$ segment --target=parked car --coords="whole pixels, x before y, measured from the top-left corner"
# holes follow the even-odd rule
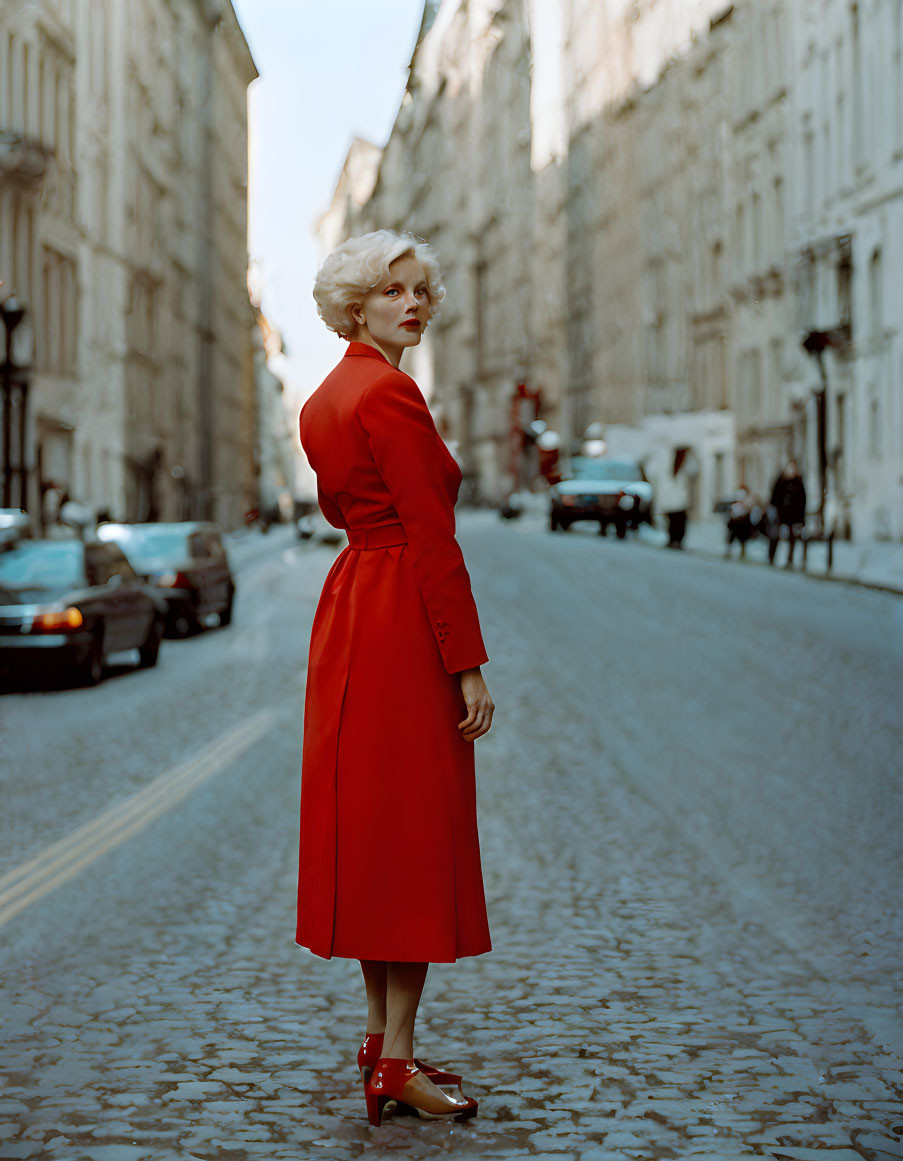
[[[97,536],[107,542],[114,541],[120,545],[138,574],[156,587],[168,606],[166,629],[169,634],[184,636],[200,631],[211,613],[216,613],[222,626],[231,624],[236,587],[220,531],[216,525],[207,522],[132,524],[108,523],[98,526]]]
[[[71,540],[23,539],[0,550],[0,672],[7,676],[50,675],[60,668],[73,672],[84,684],[95,685],[102,679],[106,657],[111,653],[138,648],[140,668],[156,665],[166,614],[166,605],[153,587],[141,582],[117,544]]]
[[[550,488],[550,527],[552,531],[567,530],[576,520],[598,521],[600,533],[605,534],[609,524],[614,525],[619,538],[624,538],[628,528],[636,528],[643,522],[651,522],[653,487],[645,479],[641,467],[635,461],[602,457],[572,457],[570,476]]]

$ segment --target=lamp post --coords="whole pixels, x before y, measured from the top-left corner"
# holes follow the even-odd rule
[[[24,369],[16,366],[13,359],[14,334],[26,316],[26,310],[13,294],[0,304],[5,332],[5,356],[2,368],[2,387],[3,391],[2,414],[3,436],[2,452],[3,484],[3,507],[12,507],[12,479],[13,471],[11,461],[12,395],[14,382],[18,382],[22,390],[20,415],[20,455],[19,459],[20,481],[20,507],[26,508],[24,455],[25,449],[25,408],[27,385],[27,378],[23,378],[21,373]]]

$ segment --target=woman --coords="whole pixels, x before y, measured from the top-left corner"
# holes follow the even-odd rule
[[[686,531],[688,510],[691,504],[692,489],[699,471],[698,462],[691,448],[684,447],[675,448],[672,470],[659,489],[657,500],[659,510],[667,515],[668,523],[668,548],[682,549]]]
[[[368,1005],[367,1034],[358,1056],[371,1123],[378,1125],[387,1102],[424,1116],[463,1119],[476,1113],[477,1102],[438,1086],[460,1086],[461,1077],[422,1064],[414,1058],[413,1026],[429,962],[448,962],[490,950],[476,819],[473,743],[490,729],[494,707],[479,668],[487,659],[466,567],[455,537],[454,505],[462,478],[414,381],[398,369],[405,348],[416,346],[445,293],[432,250],[412,236],[381,230],[346,242],[328,257],[317,277],[314,296],[325,324],[350,342],[345,356],[304,405],[300,420],[301,443],[317,475],[319,503],[328,522],[347,531],[349,542],[328,573],[313,623],[305,705],[301,806],[297,942],[320,956],[356,958],[361,962]]]

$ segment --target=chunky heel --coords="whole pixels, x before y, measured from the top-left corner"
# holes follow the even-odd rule
[[[383,1112],[386,1105],[393,1098],[383,1095],[378,1095],[365,1088],[365,1096],[369,1125],[376,1127],[380,1127]]]

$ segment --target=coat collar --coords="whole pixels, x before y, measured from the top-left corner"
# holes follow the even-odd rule
[[[378,359],[386,363],[390,366],[392,365],[383,353],[368,344],[354,341],[350,341],[344,357],[355,356],[360,356]]]

